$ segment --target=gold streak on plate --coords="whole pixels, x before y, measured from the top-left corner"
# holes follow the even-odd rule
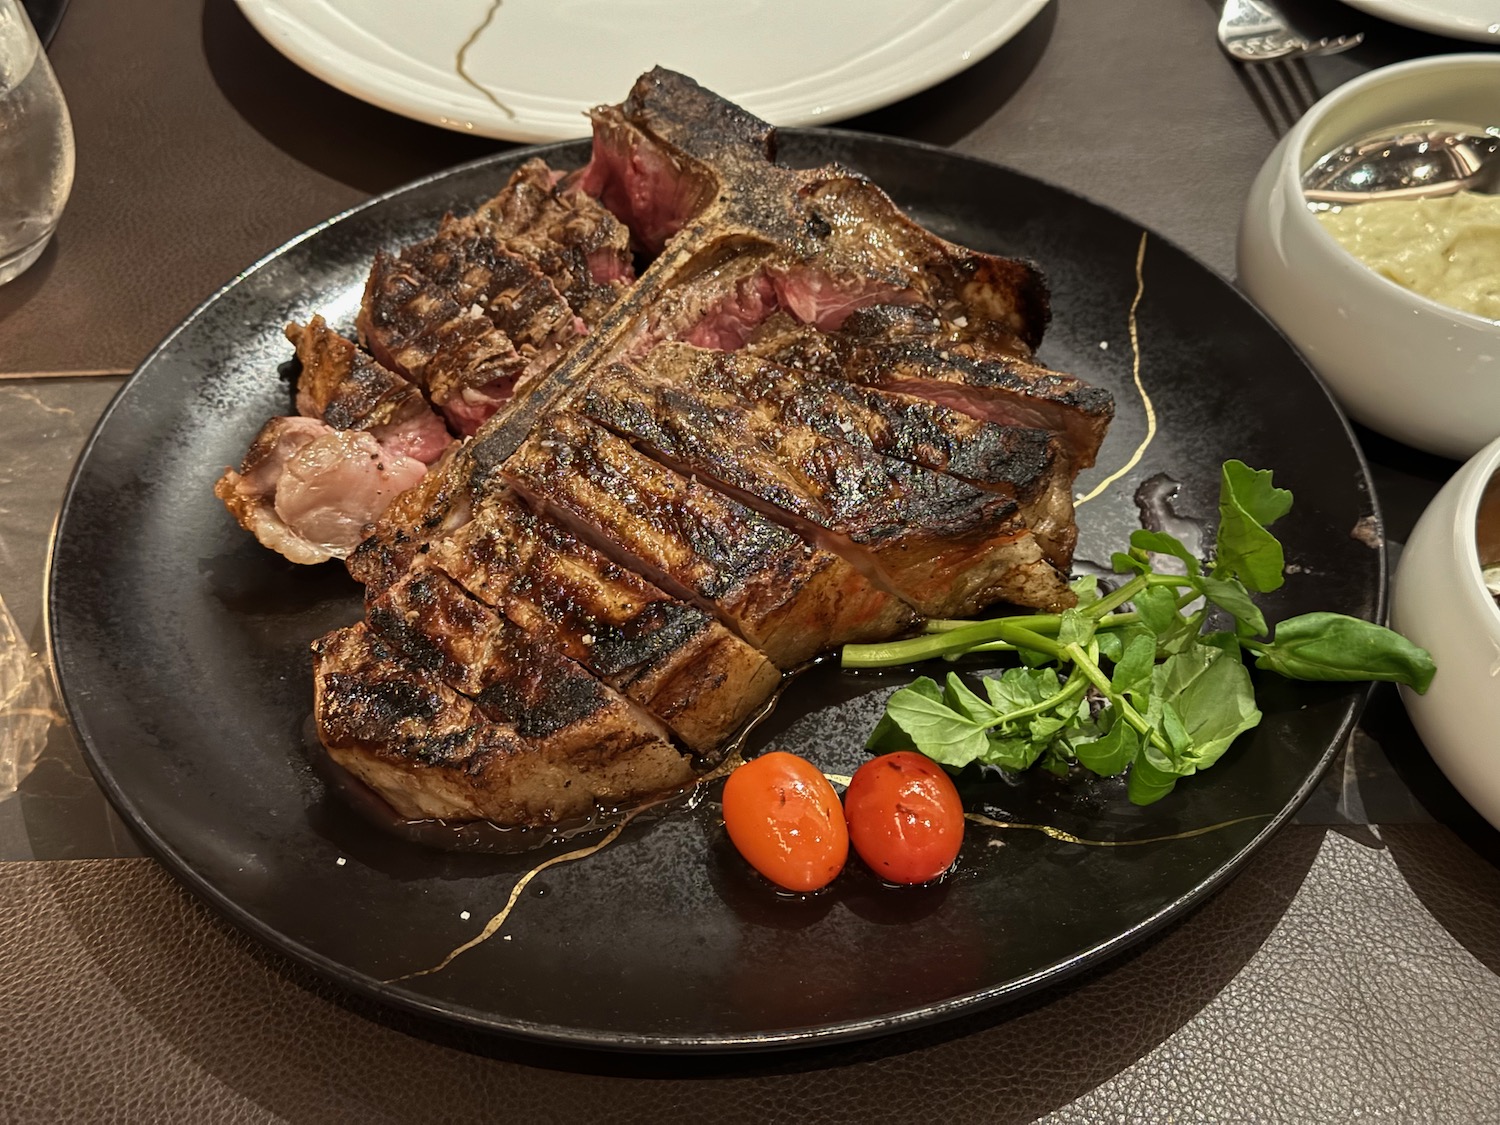
[[[1168,835],[1140,839],[1122,840],[1094,840],[1077,837],[1053,826],[1002,821],[976,813],[965,813],[966,819],[985,826],[1000,829],[1022,829],[1038,831],[1054,839],[1073,844],[1103,847],[1119,847],[1136,846],[1183,839],[1199,836],[1251,821],[1270,819],[1270,814],[1260,814],[1242,817],[1207,826]]]
[[[478,935],[454,949],[435,966],[396,977],[382,982],[389,984],[436,973],[442,970],[463,953],[485,942],[501,929],[515,907],[521,894],[532,879],[546,869],[559,864],[585,858],[598,852],[616,840],[635,815],[634,810],[616,824],[603,839],[589,846],[549,858],[521,876],[514,886],[504,908],[493,916]]]
[[[1153,403],[1143,384],[1141,376],[1141,357],[1138,328],[1137,311],[1144,293],[1144,279],[1143,266],[1148,234],[1142,231],[1135,263],[1136,291],[1128,313],[1128,326],[1133,358],[1133,381],[1142,403],[1147,421],[1147,428],[1145,436],[1128,461],[1120,468],[1100,482],[1093,490],[1075,502],[1075,509],[1098,496],[1137,465],[1157,433],[1157,418]]]

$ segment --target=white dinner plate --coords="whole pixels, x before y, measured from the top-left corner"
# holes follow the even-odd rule
[[[1391,22],[1441,35],[1500,45],[1500,3],[1495,0],[1343,0],[1350,6]]]
[[[391,111],[454,130],[525,142],[553,141],[587,134],[583,110],[618,99],[636,77],[657,64],[682,72],[776,125],[825,124],[897,101],[970,67],[1016,34],[1046,5],[1047,0],[744,0],[732,4],[687,0],[449,0],[427,5],[404,0],[236,0],[249,20],[276,48],[301,67],[347,93]]]

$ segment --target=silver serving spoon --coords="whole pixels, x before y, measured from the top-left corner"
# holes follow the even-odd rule
[[[1500,127],[1467,126],[1427,121],[1393,126],[1365,135],[1322,156],[1302,176],[1303,193],[1311,203],[1352,204],[1378,199],[1409,199],[1468,191],[1500,194]]]

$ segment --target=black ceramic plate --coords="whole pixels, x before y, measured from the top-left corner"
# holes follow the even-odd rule
[[[429,233],[443,213],[484,199],[529,152],[516,152],[419,182],[321,226],[253,267],[202,306],[145,362],[108,410],[79,464],[57,532],[50,602],[54,655],[64,694],[98,779],[119,810],[179,878],[247,931],[353,989],[399,1006],[467,1024],[562,1043],[665,1050],[766,1048],[877,1034],[999,1002],[1101,960],[1186,910],[1224,880],[1302,801],[1352,725],[1363,691],[1263,683],[1264,724],[1212,769],[1148,810],[1129,806],[1119,782],[1060,782],[1046,775],[969,790],[973,808],[1093,839],[1149,839],[1238,820],[1209,834],[1127,848],[1082,847],[1025,829],[970,828],[957,873],[933,889],[885,889],[855,870],[813,900],[781,898],[747,874],[722,835],[713,801],[641,825],[589,859],[548,868],[528,885],[502,931],[434,974],[396,980],[436,964],[503,907],[517,878],[546,855],[455,854],[423,848],[372,827],[320,779],[304,742],[311,697],[308,641],[361,615],[357,589],[337,565],[299,569],[261,548],[228,518],[210,488],[269,415],[290,412],[282,324],[320,311],[347,329],[373,252]],[[839,160],[868,173],[931,228],[966,245],[1038,259],[1052,278],[1055,318],[1042,357],[1115,391],[1120,415],[1084,490],[1127,461],[1146,433],[1145,410],[1133,386],[1130,317],[1144,238],[1137,322],[1141,373],[1160,427],[1137,467],[1080,511],[1080,560],[1105,560],[1137,523],[1136,489],[1159,473],[1178,481],[1177,515],[1211,527],[1220,462],[1229,456],[1274,469],[1297,503],[1279,529],[1295,574],[1265,606],[1273,619],[1321,607],[1373,618],[1382,611],[1383,556],[1351,533],[1376,511],[1364,465],[1340,415],[1294,351],[1229,285],[1179,251],[1117,215],[1026,177],[943,151],[853,134],[804,131],[786,135],[783,157],[796,164]],[[794,686],[753,742],[801,751],[834,773],[850,773],[888,692],[905,677],[818,670]],[[586,148],[578,143],[542,150],[555,165],[576,165]]]

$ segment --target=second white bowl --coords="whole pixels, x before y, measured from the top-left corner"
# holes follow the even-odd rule
[[[1391,626],[1432,654],[1438,670],[1425,696],[1403,686],[1400,691],[1410,717],[1434,761],[1465,798],[1490,822],[1500,829],[1500,611],[1483,583],[1476,532],[1478,515],[1487,485],[1500,469],[1500,439],[1471,459],[1447,482],[1417,522],[1402,553],[1392,587]]]

